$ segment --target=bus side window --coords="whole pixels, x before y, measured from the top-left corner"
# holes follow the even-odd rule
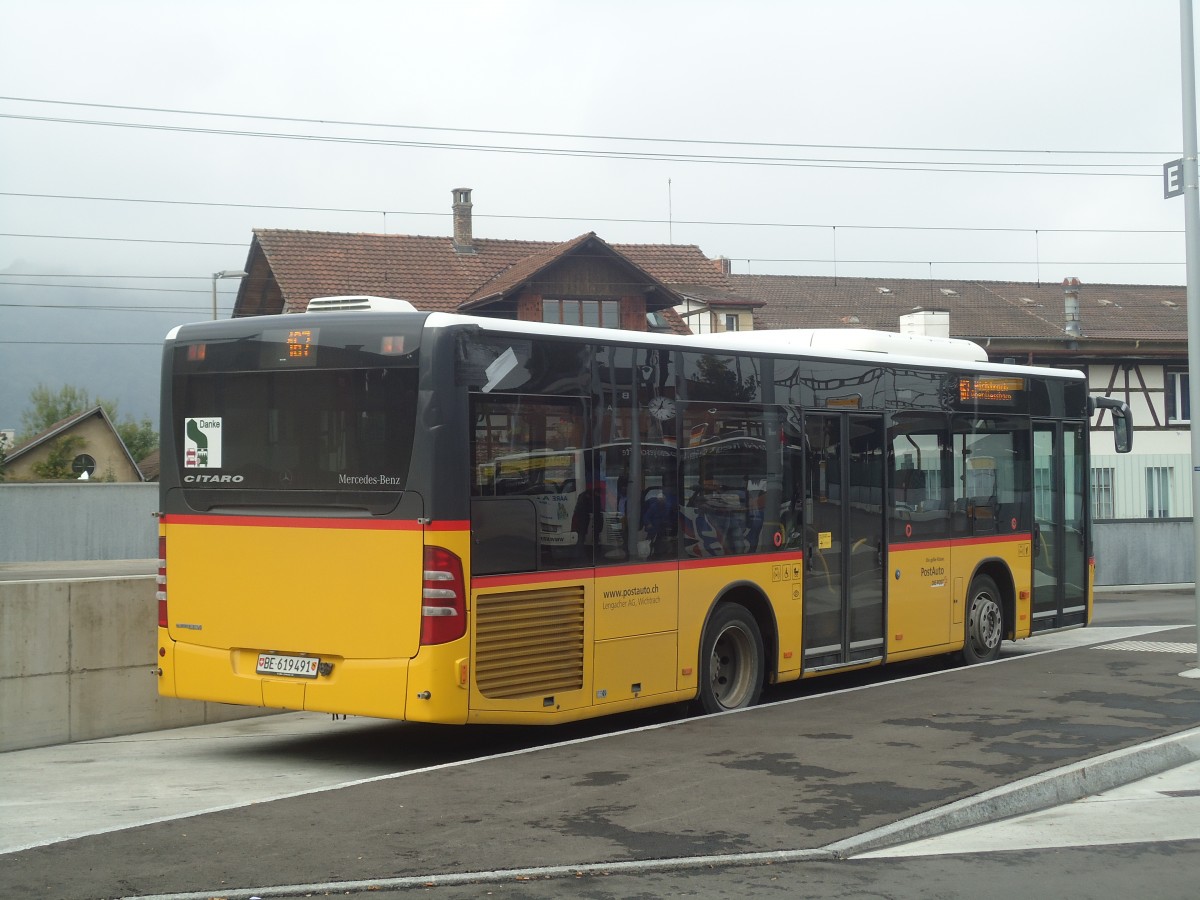
[[[580,447],[584,432],[585,415],[582,400],[569,398],[528,397],[520,395],[472,395],[471,486],[472,502],[493,498],[514,500],[512,526],[522,545],[512,547],[513,556],[505,567],[496,571],[520,571],[578,565],[581,551],[572,516],[588,484],[585,466],[591,452]],[[536,517],[526,533],[525,510],[532,507]],[[537,564],[529,566],[524,555],[531,544]],[[502,556],[484,563],[487,568],[504,564]],[[481,515],[494,515],[490,507]],[[498,539],[488,546],[502,546]]]
[[[1028,492],[1021,487],[1029,478],[1029,437],[1027,421],[1015,417],[997,416],[960,416],[954,418],[954,448],[956,516],[955,530],[958,535],[980,535],[1023,531],[1029,528]]]
[[[891,464],[888,516],[891,522],[891,540],[898,541],[947,537],[949,530],[950,510],[944,485],[944,448],[948,438],[946,417],[939,414],[897,414],[889,431]]]
[[[504,573],[534,571],[538,564],[538,521],[537,508],[532,500],[525,498],[474,498],[471,504],[471,522],[472,540],[471,569],[472,575],[484,575]]]

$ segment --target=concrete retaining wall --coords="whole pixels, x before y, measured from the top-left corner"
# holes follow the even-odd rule
[[[42,581],[0,582],[0,751],[4,751],[227,720],[263,714],[264,710],[159,698],[155,674],[157,609],[154,576]]]

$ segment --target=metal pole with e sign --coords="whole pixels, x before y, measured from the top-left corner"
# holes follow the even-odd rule
[[[1164,199],[1184,195],[1184,159],[1180,158],[1163,164],[1163,183]]]
[[[1187,287],[1186,293],[1189,379],[1191,409],[1200,411],[1200,186],[1198,182],[1196,102],[1193,23],[1191,0],[1180,0],[1181,51],[1184,155],[1182,162],[1183,185],[1176,194],[1170,193],[1169,165],[1164,168],[1165,190],[1167,197],[1184,195]],[[1197,524],[1200,513],[1200,421],[1190,424],[1191,446],[1194,549],[1194,565],[1200,567],[1200,528]],[[1195,577],[1197,627],[1200,638],[1200,572]],[[1197,641],[1197,667],[1181,673],[1186,677],[1200,678],[1200,639]]]

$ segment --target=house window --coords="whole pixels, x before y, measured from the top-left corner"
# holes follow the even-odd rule
[[[724,318],[725,322],[725,326],[724,330],[728,332],[735,332],[739,330],[739,320],[737,314],[725,314]]]
[[[620,305],[618,300],[557,299],[543,298],[542,322],[571,325],[582,325],[615,329],[620,328]]]
[[[1115,517],[1113,489],[1114,469],[1110,467],[1092,467],[1091,472],[1092,498],[1092,513],[1093,519],[1111,519]]]
[[[1172,467],[1147,467],[1145,471],[1146,477],[1146,506],[1148,518],[1166,518],[1170,516],[1170,499],[1173,471]]]
[[[94,474],[96,467],[96,461],[90,454],[79,454],[72,460],[72,471],[75,476],[79,477],[85,474],[89,477]]]
[[[1166,416],[1169,423],[1183,424],[1190,422],[1190,387],[1188,371],[1178,371],[1166,370]]]

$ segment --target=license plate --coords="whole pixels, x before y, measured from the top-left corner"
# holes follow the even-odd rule
[[[313,657],[281,655],[267,653],[263,653],[258,655],[257,674],[274,675],[315,679],[318,674],[319,658]]]

